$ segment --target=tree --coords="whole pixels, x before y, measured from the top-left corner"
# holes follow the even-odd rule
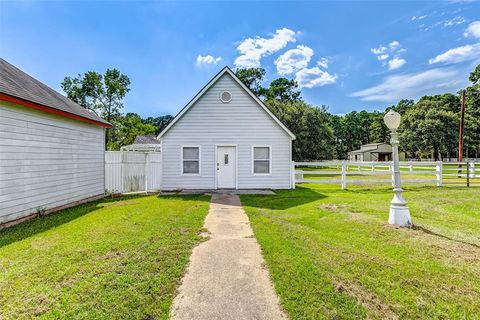
[[[273,100],[288,101],[293,102],[301,100],[301,93],[295,80],[291,80],[284,78],[279,78],[272,81],[267,89],[264,90],[263,94],[266,100]]]
[[[163,131],[174,118],[172,115],[163,115],[165,116],[153,117],[149,117],[144,120],[144,122],[152,125],[156,127],[155,134],[157,135],[162,131]]]
[[[402,149],[412,155],[419,157],[428,157],[433,154],[434,159],[438,160],[444,156],[452,156],[456,149],[458,138],[458,106],[456,105],[459,101],[452,98],[455,95],[447,94],[446,95],[430,96],[423,97],[412,107],[406,112],[400,128],[401,132],[400,137]]]
[[[415,104],[414,100],[406,99],[401,99],[396,106],[392,106],[391,109],[392,109],[397,112],[401,115],[404,115],[408,109],[410,109]],[[388,109],[386,111],[387,113],[390,108],[386,108]]]
[[[284,124],[297,136],[293,143],[293,159],[296,161],[305,161],[331,159],[334,154],[334,143],[333,132],[329,124],[329,115],[324,107],[314,107],[307,104],[302,101],[295,101],[271,99],[266,101],[267,106],[279,119]]]
[[[92,70],[73,78],[69,77],[65,77],[61,85],[64,91],[70,99],[87,109],[93,111],[112,124],[114,128],[107,130],[106,139],[107,148],[111,141],[112,132],[115,128],[115,122],[121,114],[121,110],[123,107],[123,99],[129,91],[130,80],[127,75],[123,75],[118,69],[109,69],[102,75]]]
[[[480,158],[480,64],[470,73],[469,79],[472,83],[472,85],[466,88],[466,98],[465,119],[464,142],[465,149],[467,157],[472,156],[476,158]]]
[[[390,137],[389,131],[384,122],[384,113],[377,111],[375,111],[369,114],[371,119],[369,127],[369,135],[371,143],[389,143]]]
[[[261,85],[265,75],[265,69],[261,68],[240,68],[235,71],[236,76],[255,94],[260,97],[264,92],[264,89]]]
[[[331,128],[333,132],[334,146],[334,150],[333,159],[346,159],[348,154],[349,149],[348,149],[346,137],[346,133],[348,130],[345,125],[344,116],[336,115],[329,115],[329,123]]]
[[[292,102],[301,100],[301,93],[295,80],[290,80],[286,78],[280,78],[273,80],[267,88],[262,87],[261,83],[263,82],[265,74],[265,69],[261,68],[240,68],[235,71],[236,76],[254,93],[259,97],[262,97],[266,100],[273,100],[290,101]]]
[[[112,139],[109,144],[109,150],[116,150],[120,149],[120,147],[131,144],[133,143],[137,135],[154,135],[157,129],[154,125],[147,123],[137,114],[133,113],[128,113],[123,116],[118,117],[116,122],[116,126],[112,133]]]

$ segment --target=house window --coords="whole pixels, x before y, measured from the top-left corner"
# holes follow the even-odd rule
[[[264,146],[260,147],[253,147],[253,173],[256,174],[270,174],[270,168],[271,164],[270,153],[271,151],[269,146]]]
[[[183,147],[182,150],[182,158],[183,166],[182,173],[185,174],[199,174],[200,170],[200,148],[198,147]]]

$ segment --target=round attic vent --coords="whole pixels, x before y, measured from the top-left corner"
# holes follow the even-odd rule
[[[220,96],[220,100],[224,103],[227,103],[231,101],[232,100],[232,96],[230,92],[226,91],[223,91]]]

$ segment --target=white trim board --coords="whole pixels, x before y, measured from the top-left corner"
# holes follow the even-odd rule
[[[255,176],[271,176],[272,174],[272,146],[270,145],[252,145],[251,148],[251,174]],[[254,150],[256,147],[263,148],[268,148],[269,150],[269,173],[255,173],[254,170],[254,160],[255,162],[254,155]],[[259,161],[264,160],[268,160],[266,159],[256,159]]]
[[[227,73],[244,89],[273,120],[289,135],[292,140],[296,138],[294,134],[275,116],[255,94],[240,80],[228,66],[226,66],[203,87],[194,97],[175,117],[170,123],[156,138],[159,139],[172,127],[205,92],[222,76]]]
[[[181,159],[180,164],[180,172],[181,176],[201,176],[201,171],[202,171],[201,167],[202,163],[202,150],[201,145],[193,145],[189,144],[191,145],[181,145],[180,148],[180,155]],[[198,148],[199,154],[199,160],[198,158],[199,166],[199,172],[197,173],[184,173],[183,168],[183,161],[184,163],[183,154],[183,149],[185,148]],[[188,161],[189,161],[189,159],[185,160]],[[191,160],[194,161],[196,160]]]

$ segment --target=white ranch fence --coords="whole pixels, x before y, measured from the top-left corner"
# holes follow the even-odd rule
[[[111,193],[151,192],[160,190],[162,173],[161,152],[144,152],[122,151],[107,151],[105,154],[105,184],[106,192]]]
[[[342,160],[342,161],[300,162],[294,162],[295,182],[296,183],[340,184],[342,189],[346,189],[348,184],[393,183],[393,162],[358,162]],[[480,182],[480,168],[479,163],[475,167],[475,162],[449,163],[444,163],[440,161],[404,161],[399,163],[402,177],[402,182],[409,183],[431,183],[441,187],[444,183],[452,184],[467,185]]]

